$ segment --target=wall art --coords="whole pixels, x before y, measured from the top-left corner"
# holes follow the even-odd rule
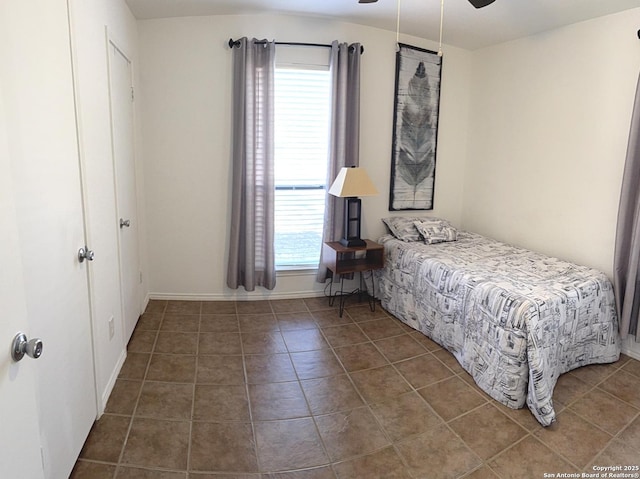
[[[442,58],[435,52],[400,43],[396,56],[396,68],[393,140],[389,210],[433,210],[435,177],[437,133],[438,127]]]

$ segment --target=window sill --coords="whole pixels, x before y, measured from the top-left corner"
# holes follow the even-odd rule
[[[303,267],[289,267],[285,268],[276,270],[276,276],[282,276],[280,277],[291,276],[315,276],[318,270],[317,268]]]

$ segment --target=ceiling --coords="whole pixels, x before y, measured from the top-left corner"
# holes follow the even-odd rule
[[[187,16],[243,14],[287,14],[334,18],[347,22],[396,31],[397,1],[401,1],[400,33],[437,41],[439,34],[440,0],[380,0],[376,3],[359,4],[357,0],[125,0],[137,19],[148,19]],[[634,8],[640,7],[640,0],[496,0],[493,4],[477,10],[466,0],[444,0],[444,18],[443,43],[471,50],[477,49],[593,18]]]

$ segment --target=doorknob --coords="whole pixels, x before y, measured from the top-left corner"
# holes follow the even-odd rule
[[[43,349],[43,343],[41,339],[35,338],[28,341],[27,336],[23,333],[19,331],[12,342],[11,355],[13,360],[17,362],[23,358],[25,354],[33,359],[37,359],[41,356]]]
[[[130,221],[129,219],[125,220],[121,218],[120,217],[119,224],[121,229],[124,227],[130,227]]]
[[[80,248],[78,252],[78,259],[81,264],[85,259],[89,261],[93,261],[95,256],[95,253],[91,250],[89,250],[87,246]]]

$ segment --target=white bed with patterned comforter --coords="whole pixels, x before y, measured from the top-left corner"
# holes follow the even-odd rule
[[[619,358],[620,344],[612,284],[602,272],[492,240],[474,233],[458,231],[456,240],[427,245],[422,241],[402,241],[389,234],[378,240],[385,246],[385,268],[377,272],[379,297],[385,309],[410,326],[422,332],[451,352],[485,392],[498,401],[512,408],[521,408],[526,404],[541,424],[547,426],[555,420],[552,394],[559,375],[581,366],[613,362]]]

